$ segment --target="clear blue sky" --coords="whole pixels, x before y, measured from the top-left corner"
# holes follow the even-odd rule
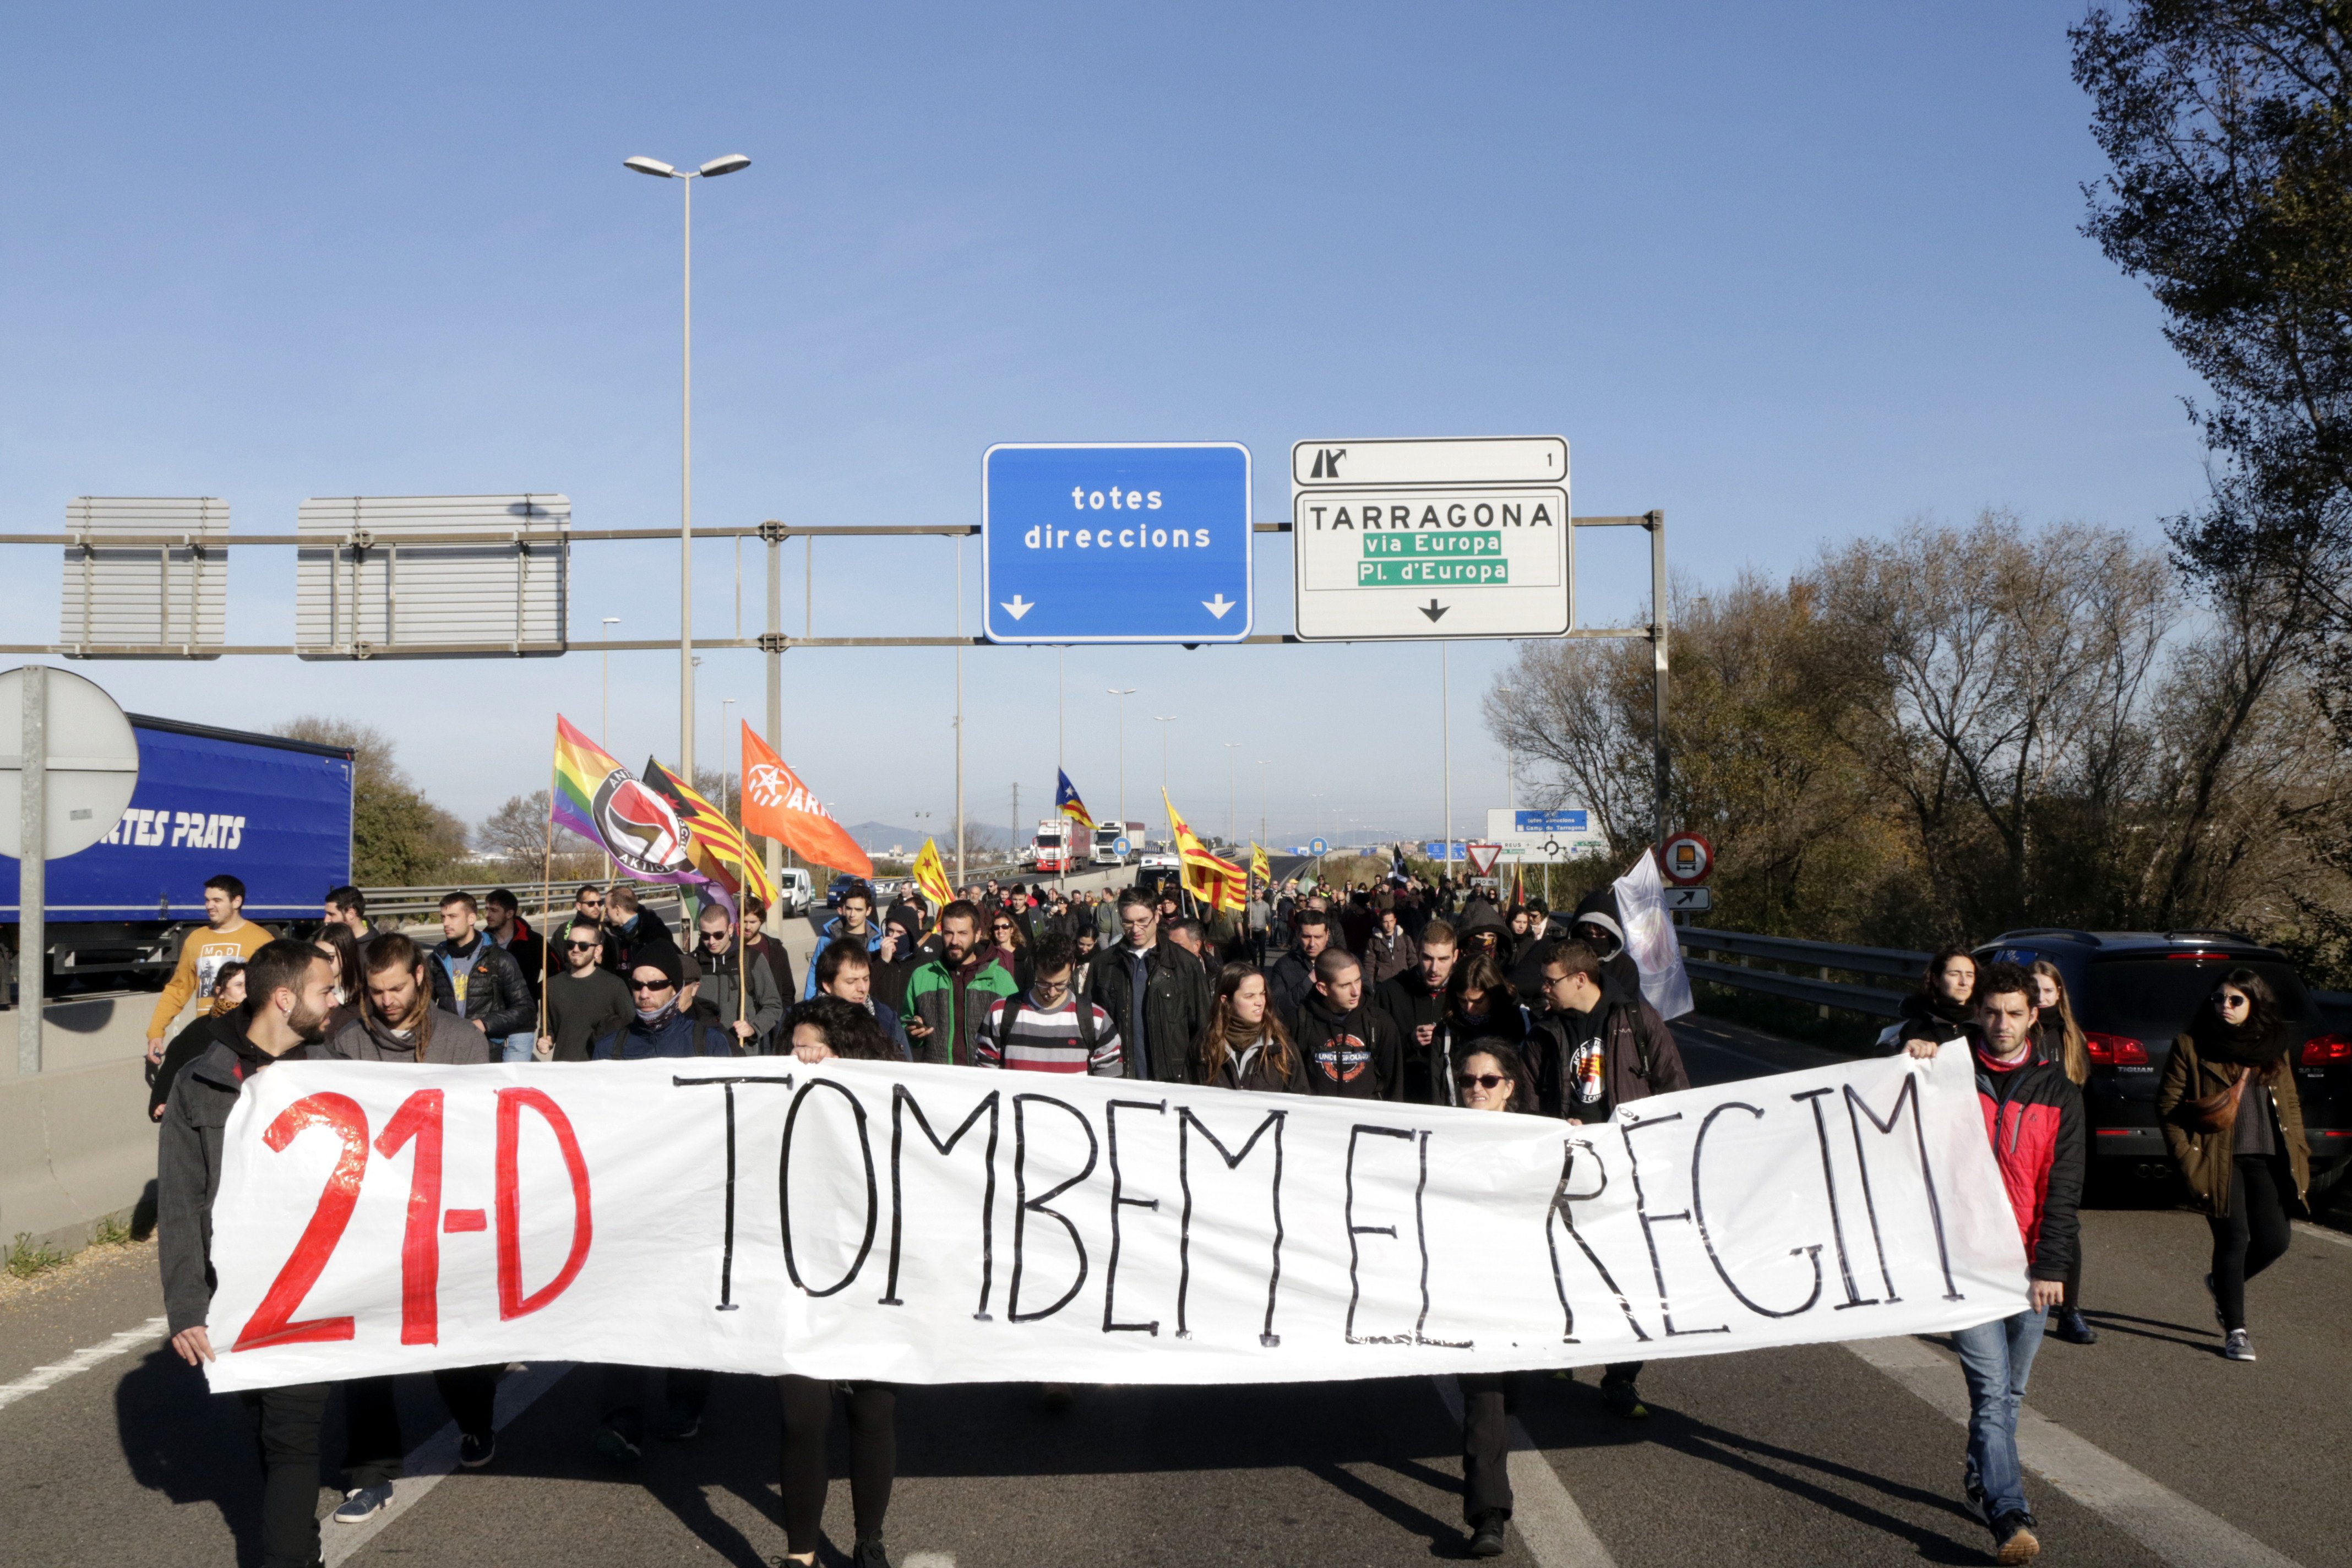
[[[2155,309],[2075,232],[2098,161],[2065,66],[2069,5],[1011,6],[27,6],[0,25],[0,491],[9,529],[58,529],[74,495],[220,495],[241,528],[288,531],[305,496],[563,490],[582,527],[674,524],[677,502],[677,189],[621,170],[633,153],[686,163],[742,151],[755,166],[702,190],[696,209],[698,521],[977,522],[980,455],[992,441],[1233,439],[1252,447],[1260,518],[1286,516],[1289,443],[1328,437],[1559,433],[1570,438],[1578,512],[1666,510],[1675,568],[1698,584],[1801,564],[1822,542],[1993,504],[2146,531],[2200,493],[2200,451],[2178,400],[2197,389],[2160,338]],[[1253,825],[1264,774],[1274,836],[1437,829],[1439,684],[1433,647],[1073,650],[1067,762],[1098,816],[1118,805],[1111,687],[1129,687],[1128,813],[1147,815],[1167,712],[1178,805],[1222,830],[1231,755]],[[84,667],[135,709],[247,728],[324,710],[381,725],[436,798],[470,818],[543,782],[553,713],[595,721],[593,655],[556,661]],[[788,655],[784,751],[848,821],[952,810],[951,654],[808,651]],[[968,814],[1003,825],[1015,778],[1032,822],[1053,785],[1055,675],[1049,649],[966,654]],[[951,545],[819,545],[819,634],[953,629]],[[576,552],[572,634],[675,635],[676,546],[594,545]],[[1501,800],[1502,759],[1475,715],[1508,644],[1456,644],[1452,662],[1456,830]],[[630,763],[676,751],[675,655],[614,658],[614,750]],[[231,641],[290,641],[291,552],[243,550],[232,564]],[[57,636],[56,552],[8,549],[0,640]],[[720,698],[759,714],[760,656],[717,652],[702,670],[704,760],[720,746]],[[1588,622],[1641,601],[1637,535],[1586,558]],[[733,631],[732,551],[698,552],[698,631]],[[1260,630],[1287,626],[1288,552],[1272,541],[1259,558]],[[762,616],[756,548],[746,552],[746,624]]]

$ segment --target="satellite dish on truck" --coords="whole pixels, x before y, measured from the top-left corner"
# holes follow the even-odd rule
[[[26,666],[0,674],[0,852],[18,859],[18,939],[17,942],[18,1072],[26,1077],[41,1071],[44,992],[48,947],[45,921],[47,861],[89,848],[115,830],[138,784],[140,748],[128,719],[106,691],[79,674],[41,666]]]

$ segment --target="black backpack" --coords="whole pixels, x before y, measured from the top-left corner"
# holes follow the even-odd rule
[[[993,1036],[1001,1061],[1009,1048],[1013,1030],[1024,998],[1024,992],[1016,991],[1005,998],[997,1017]],[[1095,1007],[1086,995],[1073,991],[1073,1000],[1077,1015],[1078,1037],[1087,1054],[1090,1064],[1097,1047],[1097,1037],[1094,1020]]]

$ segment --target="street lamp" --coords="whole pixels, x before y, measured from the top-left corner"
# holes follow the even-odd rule
[[[1515,787],[1515,768],[1514,756],[1507,726],[1505,732],[1506,747],[1506,777],[1507,810],[1515,810],[1516,805]],[[1507,686],[1501,686],[1496,689],[1498,695],[1504,700],[1507,709],[1513,689]]]
[[[1229,816],[1227,842],[1229,846],[1237,842],[1237,817],[1235,805],[1237,798],[1237,759],[1230,753],[1240,748],[1240,742],[1223,742],[1229,752]]]
[[[1124,698],[1136,692],[1137,689],[1107,689],[1108,693],[1118,699],[1118,797],[1119,836],[1125,837],[1124,763]]]
[[[1261,776],[1261,830],[1259,842],[1263,844],[1270,835],[1267,822],[1268,774],[1262,770]],[[1264,770],[1269,765],[1270,760],[1259,759],[1256,763]]]
[[[723,762],[726,737],[732,732],[730,710],[737,700],[722,699],[721,763],[719,768],[722,798],[720,804],[722,818],[728,815],[729,784]]]
[[[1169,737],[1171,732],[1163,727],[1163,775],[1162,780],[1163,805],[1169,812],[1170,844],[1174,844],[1172,807],[1168,799],[1169,766]],[[1174,721],[1176,716],[1165,715],[1154,715],[1154,721],[1164,725]]]
[[[732,174],[751,165],[748,156],[739,153],[721,156],[692,170],[682,170],[648,156],[634,156],[624,160],[624,167],[648,176],[680,180],[684,193],[683,237],[681,458],[681,606],[680,647],[681,770],[690,784],[694,771],[694,680],[691,645],[691,196],[694,180]]]

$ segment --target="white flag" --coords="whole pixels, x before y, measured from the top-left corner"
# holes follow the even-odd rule
[[[1645,847],[1634,866],[1612,883],[1627,949],[1640,971],[1644,998],[1668,1021],[1694,1012],[1695,1004],[1673,925],[1664,900],[1664,888],[1654,854]]]

